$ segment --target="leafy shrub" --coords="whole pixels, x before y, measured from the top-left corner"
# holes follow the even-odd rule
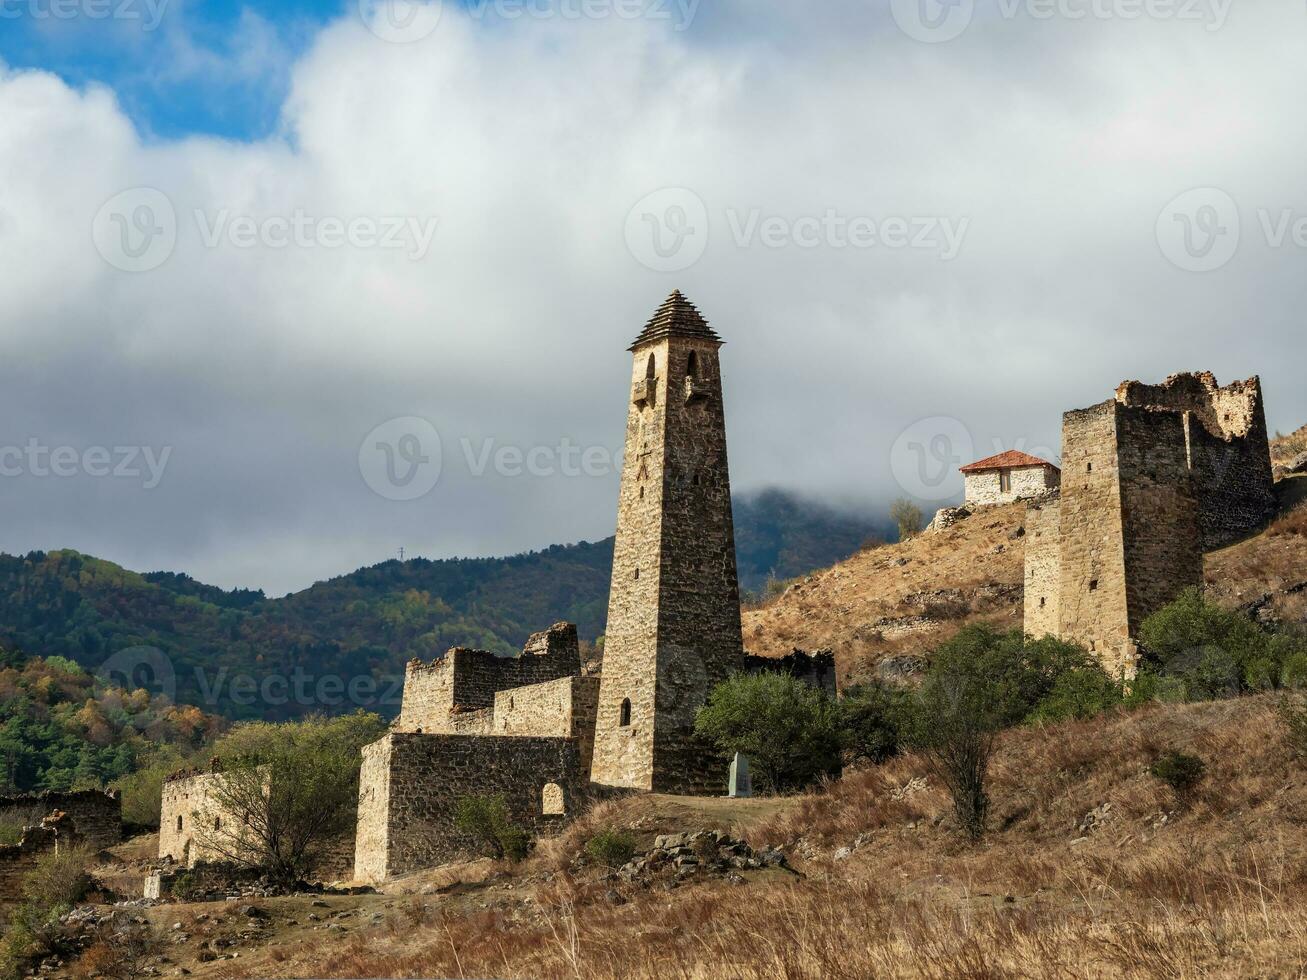
[[[1307,698],[1299,697],[1286,697],[1280,704],[1280,715],[1290,747],[1302,760],[1307,761]]]
[[[1301,690],[1307,687],[1307,652],[1291,654],[1285,658],[1281,675],[1281,684],[1284,688],[1292,690]]]
[[[86,895],[94,884],[86,870],[94,854],[88,848],[69,847],[41,854],[33,868],[24,875],[20,888],[21,900],[10,915],[7,929],[0,943],[0,978],[27,976],[34,962],[59,950],[61,939],[59,918]]]
[[[1226,611],[1206,601],[1199,588],[1192,588],[1142,623],[1139,641],[1161,677],[1180,683],[1183,700],[1212,700],[1307,680],[1307,644],[1301,637],[1266,630],[1243,615]]]
[[[800,788],[825,775],[839,771],[841,744],[835,703],[825,692],[788,675],[765,673],[756,675],[735,675],[716,687],[696,716],[695,732],[727,756],[739,752],[745,754],[766,788],[775,793]]]
[[[620,867],[628,862],[635,855],[636,843],[634,836],[626,831],[607,829],[600,831],[588,840],[585,846],[586,853],[598,862],[612,868]]]
[[[1182,802],[1188,799],[1197,785],[1206,775],[1206,763],[1200,758],[1177,751],[1171,751],[1158,758],[1148,770],[1156,778],[1167,784]]]
[[[907,690],[878,681],[873,681],[846,689],[838,704],[838,721],[843,747],[852,761],[864,759],[877,765],[899,753],[901,740],[900,731],[905,704],[910,695]]]
[[[455,823],[456,828],[476,840],[487,855],[498,860],[518,861],[524,858],[529,851],[530,839],[526,832],[512,823],[504,796],[500,794],[488,795],[473,795],[460,798],[456,804]]]
[[[923,522],[923,513],[909,498],[899,498],[893,502],[890,511],[890,518],[898,527],[900,541],[906,541],[920,532]]]
[[[61,847],[57,852],[51,851],[41,855],[34,866],[23,878],[23,896],[27,900],[48,906],[70,907],[84,899],[94,884],[87,870],[94,858],[93,852],[87,847]]]
[[[919,751],[950,792],[959,826],[974,840],[983,835],[990,802],[985,786],[998,731],[1031,720],[1089,716],[1121,702],[1121,687],[1106,675],[1098,661],[1082,647],[1050,637],[1033,640],[1016,631],[1000,632],[987,625],[970,625],[935,650],[927,676],[917,695],[903,710],[902,732],[906,742]]]

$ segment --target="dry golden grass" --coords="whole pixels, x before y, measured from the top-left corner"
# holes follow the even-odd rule
[[[807,576],[763,607],[743,613],[744,644],[751,654],[782,656],[794,649],[834,649],[841,680],[860,677],[886,656],[917,652],[951,635],[965,623],[983,621],[1011,627],[1021,625],[1021,588],[1024,578],[1024,540],[1008,537],[1024,520],[1024,504],[985,508],[946,531],[922,535],[903,543],[867,549],[829,569]],[[897,621],[888,625],[876,626],[882,620]]]
[[[1271,440],[1271,450],[1272,462],[1277,465],[1290,463],[1299,453],[1307,452],[1307,425],[1290,434],[1278,436]]]
[[[1199,705],[1165,706],[1090,721],[1011,732],[1002,741],[993,781],[994,827],[982,845],[970,846],[948,828],[948,802],[936,785],[921,786],[924,766],[912,756],[848,775],[822,790],[751,812],[746,801],[705,802],[699,822],[680,798],[637,797],[603,804],[537,857],[533,870],[559,869],[548,881],[524,882],[484,908],[446,903],[389,931],[381,928],[277,962],[250,963],[219,975],[313,976],[698,977],[1098,977],[1303,976],[1307,969],[1307,772],[1289,751],[1270,696]],[[781,843],[805,877],[759,876],[742,886],[714,880],[667,891],[635,889],[561,871],[584,838],[601,826],[626,825],[652,830],[669,820],[684,805],[685,829],[727,820],[740,826],[756,846]],[[1158,753],[1178,747],[1204,757],[1209,772],[1192,805],[1183,810],[1145,769]],[[1102,822],[1086,833],[1076,828],[1104,804],[1111,804]],[[836,860],[835,850],[857,842],[851,856]]]

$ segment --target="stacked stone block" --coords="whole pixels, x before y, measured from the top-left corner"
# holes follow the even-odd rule
[[[439,735],[395,732],[365,748],[361,776],[355,859],[355,879],[374,882],[478,854],[482,843],[455,827],[455,814],[460,799],[468,796],[503,795],[513,824],[537,834],[557,828],[584,801],[587,782],[576,739]]]

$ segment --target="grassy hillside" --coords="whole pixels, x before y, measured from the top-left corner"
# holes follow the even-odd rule
[[[17,648],[63,656],[92,669],[120,651],[149,646],[170,659],[180,699],[235,716],[287,717],[310,710],[371,706],[394,711],[393,683],[410,657],[431,658],[458,644],[509,654],[519,649],[529,634],[562,619],[576,622],[584,639],[603,633],[612,557],[612,539],[557,547],[507,558],[389,561],[320,583],[283,599],[268,599],[254,590],[223,591],[176,573],[139,574],[93,557],[67,551],[0,557],[0,638]],[[744,588],[758,588],[772,576],[789,577],[836,561],[853,551],[878,529],[871,520],[847,516],[777,491],[736,500],[737,542]],[[230,685],[237,675],[308,677],[311,696],[276,705],[260,698],[243,705],[229,697]],[[371,678],[377,684],[345,702],[316,696],[318,681],[339,678],[342,683]]]
[[[984,508],[943,532],[923,534],[904,543],[866,549],[830,568],[810,574],[767,603],[744,613],[744,642],[752,653],[781,656],[795,648],[834,650],[841,675],[846,680],[895,669],[971,622],[990,622],[1004,628],[1020,627],[1023,617],[1024,551],[1024,504]],[[1205,578],[1209,594],[1224,608],[1249,608],[1267,622],[1307,624],[1307,476],[1295,476],[1278,482],[1279,517],[1263,532],[1205,557]],[[1301,434],[1277,439],[1274,451],[1284,457]]]
[[[312,925],[307,896],[266,901],[267,919],[253,933],[230,903],[145,910],[162,933],[181,920],[183,937],[166,948],[170,961],[203,978],[331,976],[678,977],[1190,977],[1301,976],[1307,963],[1307,765],[1291,753],[1270,696],[1188,705],[1159,705],[1087,721],[1013,730],[1001,737],[993,779],[994,829],[974,847],[954,831],[946,794],[915,755],[851,773],[824,789],[785,799],[723,800],[648,795],[602,804],[515,869],[479,861],[397,881],[383,895],[330,898],[318,913],[333,931]],[[602,869],[574,863],[585,841],[599,829],[629,828],[643,849],[659,834],[721,828],[755,847],[780,846],[798,874],[749,870],[732,878],[696,875],[672,888],[604,878]],[[1195,753],[1208,762],[1207,776],[1186,806],[1146,770],[1159,753],[1173,748]],[[240,959],[201,962],[201,949],[229,933]]]
[[[76,664],[62,657],[39,658],[0,650],[0,794],[46,790],[96,788],[116,781],[162,758],[178,760],[201,746],[220,729],[220,720],[191,706],[178,706],[154,699],[144,690],[129,692],[101,684]],[[0,828],[0,838],[12,837],[19,827]]]

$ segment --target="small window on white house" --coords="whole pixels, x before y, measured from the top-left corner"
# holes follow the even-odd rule
[[[1004,470],[999,471],[1000,490],[1003,494],[1011,492],[1011,475],[1010,471]]]

